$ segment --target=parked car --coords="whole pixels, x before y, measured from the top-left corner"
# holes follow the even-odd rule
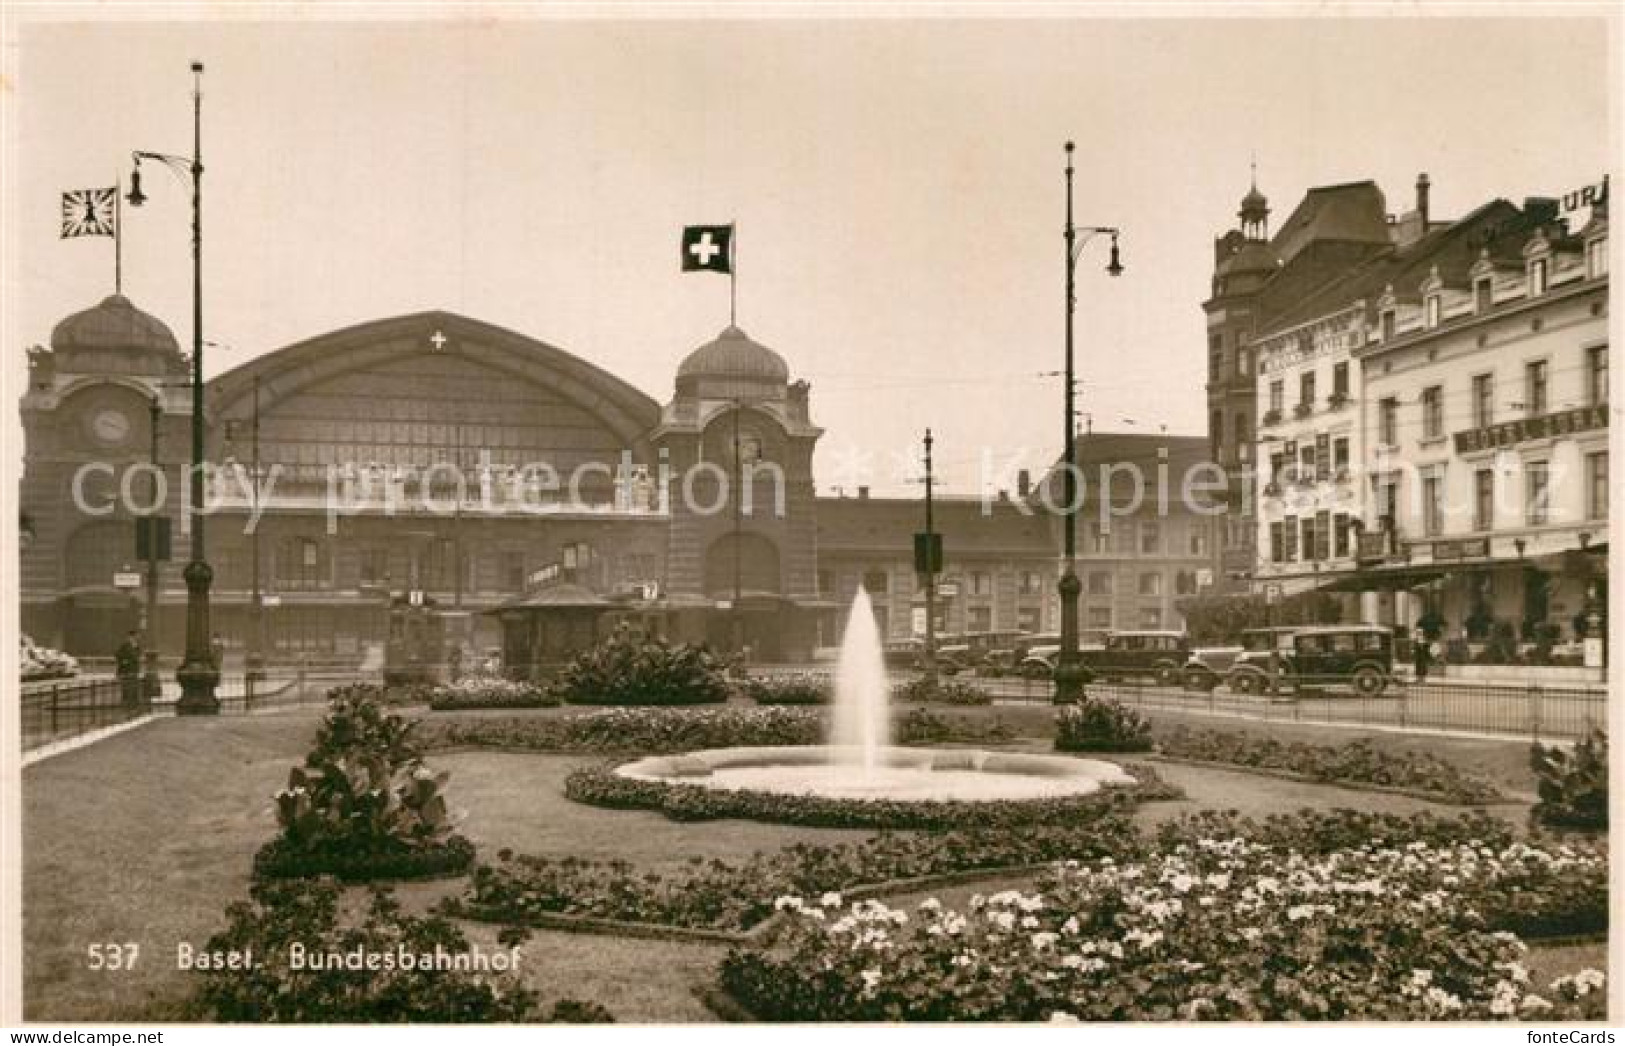
[[[924,645],[922,640],[912,638],[887,642],[883,648],[883,661],[888,668],[916,668],[923,653]]]
[[[1165,685],[1179,681],[1181,669],[1190,656],[1189,638],[1182,632],[1167,630],[1110,631],[1101,646],[1079,651],[1084,684],[1097,680],[1116,680],[1150,677]]]
[[[1032,637],[1036,642],[1017,645],[1018,658],[1016,668],[1017,674],[1031,678],[1047,678],[1052,675],[1057,664],[1060,650],[1060,636],[1051,634]],[[1103,630],[1087,629],[1079,632],[1079,651],[1081,659],[1085,652],[1103,649],[1109,632]]]
[[[1348,686],[1363,696],[1381,695],[1393,678],[1394,646],[1392,629],[1378,625],[1350,625],[1346,626],[1301,626],[1276,637],[1278,642],[1267,650],[1245,651],[1234,663],[1227,681],[1232,690],[1243,693],[1259,693],[1287,689],[1297,692],[1312,686]]]
[[[1250,652],[1267,652],[1280,646],[1284,642],[1289,649],[1293,627],[1286,626],[1245,630],[1239,644],[1194,648],[1182,669],[1183,682],[1187,689],[1209,691],[1214,689],[1226,680],[1232,669],[1243,654]]]

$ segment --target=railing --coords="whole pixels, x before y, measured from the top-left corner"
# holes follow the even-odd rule
[[[1387,678],[1379,692],[1360,692],[1346,675],[1331,677],[1281,677],[1273,681],[1262,680],[1253,693],[1223,685],[1206,690],[1161,684],[1150,678],[1091,682],[1084,687],[1089,696],[1111,698],[1144,711],[1280,722],[1375,727],[1399,731],[1462,733],[1510,737],[1573,740],[1585,735],[1593,726],[1606,728],[1608,715],[1606,687],[1539,683],[1431,680],[1421,683],[1397,676]],[[1001,677],[975,680],[999,700],[1045,702],[1052,699],[1053,683],[1047,679]]]
[[[27,751],[150,714],[151,706],[142,694],[139,682],[127,693],[124,682],[113,677],[93,680],[64,680],[33,684],[23,690],[20,696],[20,721],[23,751]]]
[[[170,716],[181,691],[170,668],[161,675],[159,695],[148,697],[139,679],[127,692],[125,681],[116,678],[76,679],[34,683],[23,686],[20,701],[22,748],[25,753],[149,715]],[[222,715],[256,714],[272,710],[320,705],[331,688],[355,682],[378,682],[378,673],[363,673],[352,667],[294,666],[273,669],[264,677],[251,680],[242,674],[222,675],[215,690]]]

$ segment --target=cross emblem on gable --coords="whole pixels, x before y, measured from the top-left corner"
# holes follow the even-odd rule
[[[438,329],[428,338],[431,344],[432,350],[437,352],[442,351],[449,339]]]

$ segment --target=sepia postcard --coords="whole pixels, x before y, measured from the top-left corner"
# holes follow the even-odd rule
[[[7,5],[4,15],[4,474],[4,691],[0,1019],[16,1042],[184,1042],[193,1025],[566,1025],[880,1024],[1155,1025],[1183,1038],[1217,1023],[1498,1023],[1527,1043],[1613,1043],[1610,944],[1611,524],[1610,199],[1619,146],[1618,12],[1606,4],[1500,8],[1376,4],[1324,6],[747,6]]]

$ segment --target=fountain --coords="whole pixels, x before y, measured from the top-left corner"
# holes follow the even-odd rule
[[[836,677],[830,754],[832,763],[857,767],[863,778],[872,780],[875,775],[880,753],[889,743],[889,687],[877,625],[868,593],[860,586],[849,613],[841,644]]]
[[[838,657],[831,732],[827,746],[739,747],[641,759],[618,768],[616,773],[630,778],[715,788],[843,798],[967,801],[1053,798],[1091,794],[1104,786],[1133,785],[1135,780],[1114,763],[1080,758],[960,749],[929,749],[890,746],[889,683],[870,597],[861,586],[850,610]]]

